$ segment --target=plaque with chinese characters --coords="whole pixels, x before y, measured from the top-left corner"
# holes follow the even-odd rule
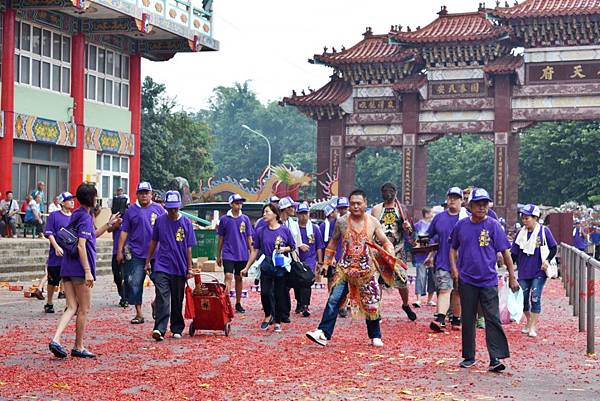
[[[381,97],[377,98],[354,98],[354,109],[356,113],[392,113],[396,112],[397,108],[397,101],[395,97]]]
[[[537,63],[527,64],[526,69],[526,84],[532,84],[572,83],[581,82],[600,81],[600,61],[577,61],[575,62],[563,62]]]
[[[486,88],[484,80],[471,80],[449,81],[434,81],[429,84],[429,94],[430,98],[457,98],[480,97],[486,96],[487,94]]]

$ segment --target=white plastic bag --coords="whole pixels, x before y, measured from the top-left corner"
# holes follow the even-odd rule
[[[502,324],[509,324],[511,320],[511,314],[508,307],[508,298],[510,290],[504,279],[503,279],[501,284],[503,285],[498,289],[499,305],[499,314],[500,320]]]
[[[261,278],[260,277],[260,267],[265,257],[262,254],[250,267],[248,270],[247,276],[251,278],[253,277],[257,279]]]
[[[507,308],[510,314],[510,320],[519,323],[523,315],[523,308],[524,298],[523,291],[520,287],[517,292],[514,292],[509,288],[507,283],[504,284],[507,289]]]

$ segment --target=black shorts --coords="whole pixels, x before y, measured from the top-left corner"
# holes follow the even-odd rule
[[[75,285],[82,285],[86,283],[85,277],[72,276],[68,276],[66,277],[62,277],[62,281],[65,282],[71,282]]]
[[[224,273],[228,273],[233,274],[236,276],[240,276],[241,271],[245,268],[247,261],[235,261],[223,260],[223,263]]]
[[[48,285],[55,286],[59,286],[61,279],[60,273],[61,267],[62,266],[48,266],[47,268],[48,280]]]

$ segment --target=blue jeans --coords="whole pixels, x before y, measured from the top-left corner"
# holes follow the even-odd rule
[[[341,282],[333,287],[330,294],[320,323],[318,329],[322,330],[327,339],[331,339],[335,326],[338,314],[338,312],[342,302],[348,293],[348,284],[345,282]],[[366,320],[368,336],[370,339],[377,338],[381,338],[380,321],[379,318],[375,320]]]
[[[128,261],[125,261],[123,266],[124,280],[124,289],[127,300],[130,305],[141,305],[145,279],[146,275],[145,268],[145,259],[133,257]]]
[[[519,284],[523,291],[524,299],[524,305],[523,309],[525,312],[530,311],[539,314],[541,311],[541,299],[542,291],[546,281],[547,277],[546,276],[542,277],[538,277],[531,279],[524,279],[518,280]]]
[[[416,271],[416,275],[415,292],[417,296],[423,296],[427,294],[432,294],[436,292],[435,281],[433,275],[433,268],[428,268],[422,263],[415,263]]]

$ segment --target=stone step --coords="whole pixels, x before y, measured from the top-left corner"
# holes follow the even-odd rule
[[[16,272],[4,273],[0,272],[0,281],[16,282],[20,282],[27,285],[33,281],[41,279],[43,276],[44,269],[34,271],[20,271]],[[111,264],[110,261],[98,261],[97,263],[96,272],[97,276],[112,274]]]
[[[48,257],[49,246],[44,248],[37,248],[29,249],[25,248],[7,249],[0,250],[0,264],[2,259],[2,258],[11,257],[35,256],[39,256]],[[112,246],[102,246],[96,248],[97,253],[112,253]]]
[[[9,262],[3,262],[1,257],[0,260],[0,273],[7,274],[28,271],[32,271],[43,272],[46,266],[47,258],[43,257],[22,257],[20,258],[15,258],[9,259]],[[106,262],[111,263],[112,259],[112,253],[103,253],[97,255],[97,262]]]

